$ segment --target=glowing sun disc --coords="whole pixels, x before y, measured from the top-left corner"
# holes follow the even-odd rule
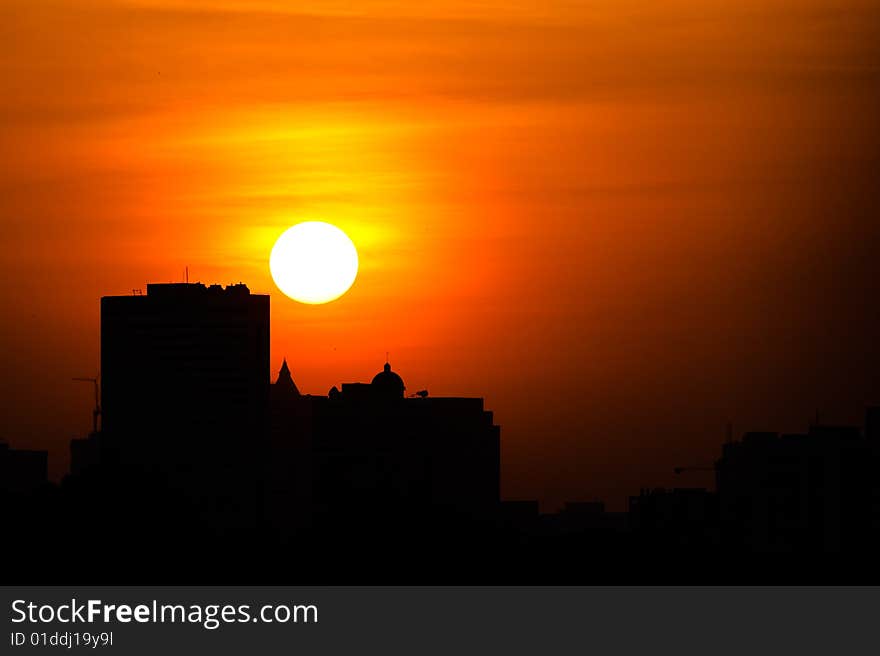
[[[358,254],[353,242],[344,232],[335,226],[324,222],[310,221],[297,224],[283,232],[273,246],[269,261],[270,272],[276,285],[287,296],[299,302],[309,304],[322,304],[335,300],[344,294],[354,283],[358,269]]]

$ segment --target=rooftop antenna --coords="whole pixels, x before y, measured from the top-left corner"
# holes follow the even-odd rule
[[[389,362],[389,353],[390,352],[386,351],[386,364],[390,363]]]
[[[186,266],[185,269],[185,281],[188,285],[188,266]]]

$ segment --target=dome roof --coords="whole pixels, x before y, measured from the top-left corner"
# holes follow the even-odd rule
[[[374,391],[383,397],[388,398],[401,398],[404,396],[405,386],[401,377],[391,370],[390,364],[386,362],[382,372],[378,373],[372,380],[371,385]]]

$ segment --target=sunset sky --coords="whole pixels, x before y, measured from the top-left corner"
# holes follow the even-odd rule
[[[432,395],[483,396],[502,427],[502,496],[541,499],[549,509],[566,500],[604,499],[615,509],[642,486],[709,484],[706,476],[673,477],[673,466],[712,464],[730,420],[736,430],[803,430],[818,408],[823,421],[861,423],[863,406],[880,398],[880,3],[859,0],[467,2],[374,2],[2,0],[0,4],[0,371],[0,436],[13,446],[49,449],[55,479],[67,469],[68,440],[90,429],[92,389],[70,378],[96,375],[99,361],[99,297],[184,278],[225,284],[243,281],[255,292],[272,294],[272,375],[286,355],[300,390],[320,395],[342,381],[369,380],[389,357],[411,391],[428,388]],[[280,295],[268,271],[269,251],[283,230],[305,219],[328,221],[348,232],[359,250],[360,273],[349,293],[327,305],[305,306]]]

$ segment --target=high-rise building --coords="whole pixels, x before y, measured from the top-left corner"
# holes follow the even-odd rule
[[[195,502],[202,515],[230,516],[229,509],[238,507],[247,514],[260,496],[259,483],[266,448],[269,381],[269,296],[252,294],[243,283],[229,286],[176,283],[148,285],[146,295],[102,297],[101,302],[101,328],[102,424],[104,436],[121,465],[138,467],[159,474],[176,490]]]

